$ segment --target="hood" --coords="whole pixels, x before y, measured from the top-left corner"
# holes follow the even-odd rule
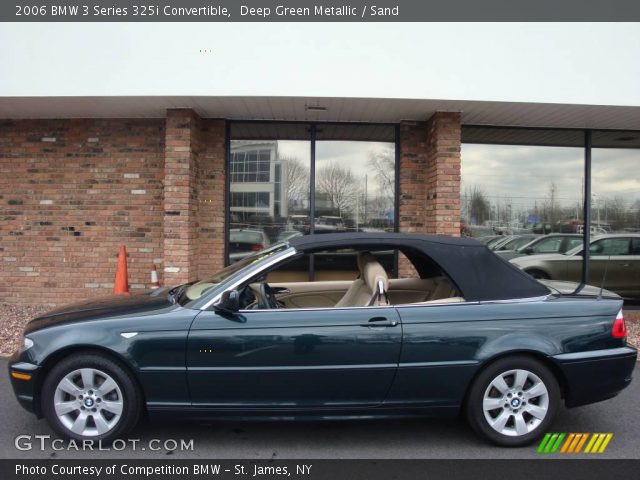
[[[164,288],[162,292],[154,291],[131,295],[112,295],[84,301],[61,307],[34,318],[25,326],[25,333],[56,325],[103,318],[133,315],[145,315],[173,305]]]
[[[575,282],[552,280],[537,280],[546,286],[557,294],[564,295],[570,295],[574,293],[580,284]],[[585,285],[576,296],[583,296],[596,297],[600,295],[601,291],[600,287],[589,285]],[[621,298],[616,294],[603,288],[602,293],[602,297],[613,298]]]

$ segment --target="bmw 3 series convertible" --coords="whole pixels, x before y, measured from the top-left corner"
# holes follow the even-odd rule
[[[500,446],[526,445],[550,429],[559,406],[575,407],[611,398],[629,385],[638,352],[627,344],[621,297],[594,286],[537,280],[489,251],[485,245],[472,239],[385,233],[333,233],[294,237],[246,257],[202,281],[133,295],[110,296],[60,308],[31,320],[25,328],[23,347],[10,358],[9,373],[17,399],[24,408],[47,420],[58,435],[78,440],[109,440],[126,435],[144,414],[161,419],[163,414],[201,419],[330,419],[414,416],[464,416],[479,435]],[[342,272],[334,278],[319,268],[320,260]],[[393,275],[386,258],[396,259],[401,275]]]

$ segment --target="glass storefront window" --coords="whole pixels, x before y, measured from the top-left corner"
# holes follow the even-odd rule
[[[584,163],[584,133],[577,131],[564,132],[512,129],[490,129],[484,127],[463,129],[461,177],[461,216],[463,234],[476,237],[498,235],[548,234],[553,233],[581,233],[583,221]],[[494,144],[493,141],[505,141],[509,144]],[[489,143],[469,143],[485,141]]]
[[[310,142],[297,140],[243,140],[231,140],[230,151],[230,166],[231,176],[229,197],[230,209],[229,242],[229,262],[233,263],[256,251],[292,236],[304,234],[309,227],[309,194]]]
[[[592,137],[593,144],[592,153],[591,215],[593,230],[603,239],[596,239],[591,243],[590,256],[590,283],[597,285],[629,298],[640,298],[640,174],[640,132],[593,132]]]
[[[361,125],[240,122],[231,124],[231,136],[229,158],[230,185],[229,190],[230,215],[228,252],[230,263],[238,261],[257,249],[294,236],[315,233],[359,231],[395,231],[395,127],[387,125]],[[358,273],[352,268],[335,267],[355,264],[355,260],[336,262],[337,256],[319,254],[300,262],[289,274],[299,280],[304,277],[355,278]],[[393,253],[389,252],[388,265],[394,265]],[[313,193],[316,209],[312,212],[310,199]],[[312,152],[315,159],[315,168],[312,172]],[[316,181],[311,183],[312,173]]]

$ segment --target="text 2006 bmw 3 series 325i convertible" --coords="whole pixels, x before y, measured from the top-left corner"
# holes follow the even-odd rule
[[[616,294],[590,286],[535,280],[472,239],[394,234],[349,233],[299,236],[245,258],[202,281],[132,296],[113,296],[61,308],[32,320],[25,328],[23,347],[10,359],[9,372],[18,402],[28,410],[46,418],[58,434],[75,439],[108,440],[126,435],[142,414],[226,419],[261,418],[336,418],[465,415],[473,429],[486,439],[504,446],[525,445],[548,430],[561,403],[573,408],[613,397],[629,384],[638,352],[627,344],[621,299]],[[391,279],[383,259],[399,255],[402,273],[413,272],[409,278]],[[325,270],[316,272],[317,281],[307,281],[308,260],[323,263]],[[331,268],[342,274],[330,279]]]

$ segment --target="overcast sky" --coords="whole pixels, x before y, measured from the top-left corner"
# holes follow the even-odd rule
[[[389,97],[521,101],[600,104],[640,105],[640,27],[636,24],[539,24],[457,24],[437,23],[403,24],[221,23],[183,24],[161,23],[144,24],[90,23],[80,24],[0,24],[0,95],[264,95]],[[212,53],[201,53],[200,49],[210,49]]]
[[[425,98],[628,105],[640,106],[640,27],[636,24],[607,23],[463,24],[430,23],[410,24],[215,23],[95,24],[0,24],[0,96],[109,95],[258,95]],[[479,185],[491,196],[510,197],[512,202],[531,205],[534,199],[547,197],[551,182],[557,185],[559,202],[567,206],[581,200],[582,176],[582,153],[579,149],[469,146],[463,147],[463,186]],[[603,196],[624,195],[631,203],[640,197],[639,150],[594,153],[594,193]],[[389,145],[342,143],[320,147],[318,161],[330,158],[352,167],[362,177],[369,152]],[[303,142],[282,142],[281,153],[308,160],[308,144]]]

